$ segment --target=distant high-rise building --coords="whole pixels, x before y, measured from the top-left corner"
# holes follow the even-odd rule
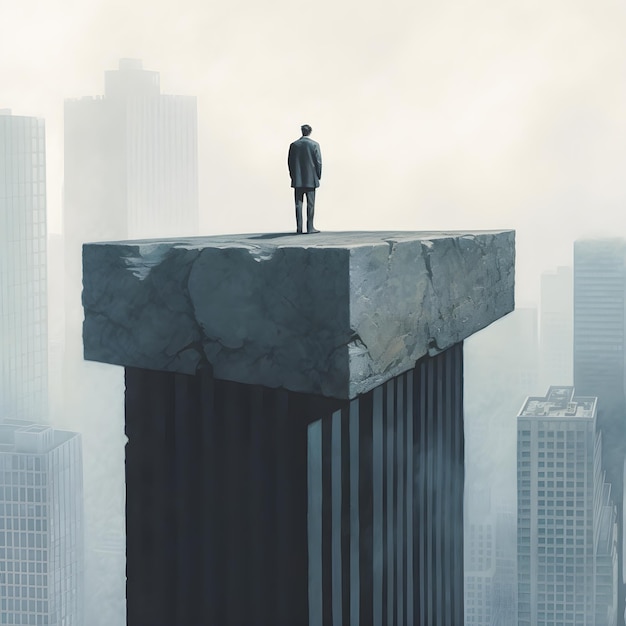
[[[80,246],[87,241],[196,235],[198,220],[197,118],[196,98],[191,96],[166,95],[160,93],[158,72],[144,70],[139,60],[122,59],[117,70],[105,72],[105,96],[66,100],[64,124],[65,158],[64,210],[63,231],[70,268],[79,265],[76,274],[80,275]]]
[[[111,626],[111,615],[124,615],[124,570],[122,561],[117,579],[111,588],[106,587],[115,576],[109,572],[103,580],[99,570],[111,533],[124,535],[124,465],[123,370],[84,362],[82,346],[82,246],[84,242],[140,238],[158,238],[197,235],[198,211],[197,107],[196,97],[161,94],[158,72],[145,70],[139,60],[122,59],[117,70],[105,72],[104,96],[66,100],[64,122],[64,206],[63,229],[65,272],[65,310],[64,385],[65,401],[64,424],[83,433],[85,450],[85,485],[94,494],[85,510],[87,551],[86,578],[88,603],[86,617],[91,626]],[[113,594],[121,590],[118,607],[113,606]],[[111,573],[118,561],[109,559]]]
[[[493,521],[490,516],[484,519],[482,523],[472,523],[467,525],[464,535],[465,548],[464,565],[464,582],[465,626],[488,626],[492,625],[493,609],[493,585],[495,573],[495,530]]]
[[[43,120],[31,117],[15,116],[8,110],[0,110],[0,417],[35,419],[41,421],[47,420],[47,329],[46,214],[45,128]]]
[[[624,395],[625,357],[624,342],[626,331],[626,242],[622,239],[601,239],[597,240],[582,240],[574,242],[574,386],[582,393],[598,396],[598,408],[623,411],[625,403]]]
[[[496,562],[492,602],[494,619],[492,623],[501,626],[517,626],[517,560],[516,556],[517,534],[517,520],[515,508],[502,508],[496,511],[495,540]]]
[[[578,625],[597,626],[615,626],[617,622],[617,531],[615,509],[610,499],[610,486],[605,482],[601,464],[602,436],[596,426],[596,397],[575,396],[573,386],[549,387],[546,397],[528,397],[517,418],[518,448],[517,458],[518,474],[518,626]]]
[[[0,623],[11,625],[83,626],[83,556],[83,508],[81,439],[78,434],[19,420],[8,420],[0,424]]]
[[[618,580],[623,580],[623,479],[626,438],[625,360],[626,310],[626,242],[622,239],[577,240],[574,245],[574,385],[580,394],[598,396],[598,424],[603,434],[603,453],[602,463],[612,487],[613,499],[617,507],[618,525]],[[618,625],[624,625],[625,589],[622,584],[619,593]]]
[[[516,520],[514,510],[508,510],[499,506],[492,512],[487,495],[489,490],[472,485],[466,491],[465,514],[468,518],[465,525],[464,538],[464,574],[465,626],[517,626],[516,593]]]
[[[541,275],[540,332],[540,377],[542,384],[546,387],[556,381],[560,384],[568,385],[572,384],[573,368],[573,279],[571,267],[558,267],[555,272],[546,272]]]
[[[66,100],[64,120],[64,183],[63,238],[65,250],[65,286],[66,354],[70,363],[82,362],[81,325],[82,243],[94,241],[196,235],[198,220],[197,109],[195,97],[160,94],[158,72],[144,70],[140,60],[121,59],[118,70],[105,72],[105,96]],[[70,387],[77,388],[73,378]]]

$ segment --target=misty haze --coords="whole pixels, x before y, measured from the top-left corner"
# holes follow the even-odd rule
[[[372,536],[370,552],[354,548],[355,525],[337,514],[307,522],[308,593],[292,599],[309,605],[308,623],[439,624],[485,626],[577,624],[623,626],[626,595],[624,564],[626,259],[625,186],[626,145],[625,4],[610,0],[587,4],[526,2],[319,3],[314,6],[282,1],[214,5],[188,0],[178,3],[26,1],[2,7],[0,71],[0,610],[0,624],[119,626],[127,623],[126,582],[125,389],[135,384],[166,404],[174,398],[160,378],[126,378],[122,363],[83,359],[82,245],[89,242],[200,237],[230,233],[287,234],[295,230],[286,151],[308,122],[324,154],[324,176],[316,198],[315,225],[323,236],[358,231],[453,233],[515,230],[515,310],[438,353],[431,347],[428,356],[463,372],[449,384],[463,387],[464,475],[450,478],[449,498],[463,497],[462,534],[447,601],[451,614],[411,611],[419,605],[418,558],[406,557],[421,525],[402,501],[405,529],[383,539],[402,514],[387,509],[387,489],[408,490],[408,482],[373,482],[371,510],[361,506],[360,538]],[[390,458],[376,424],[376,402],[406,403],[393,435],[411,442],[408,395],[422,393],[405,373],[361,405],[361,431],[356,431],[345,404],[309,427],[303,454],[309,510],[335,511],[337,480],[348,494],[354,441],[371,454],[373,466]],[[379,548],[384,555],[369,575],[360,572],[361,595],[355,600],[354,575],[334,587],[325,577],[327,567],[364,568]],[[247,407],[282,406],[280,397],[264,391],[265,404],[227,385],[222,409],[230,416],[238,393]],[[229,476],[227,486],[244,490],[227,444],[214,469]],[[250,573],[273,544],[259,531],[240,545],[251,547]],[[437,518],[444,573],[455,526]],[[296,495],[281,481],[271,487],[281,512]],[[262,615],[274,615],[258,596],[272,584],[270,573],[253,599]],[[203,623],[247,623],[218,610]],[[142,411],[127,409],[126,423],[138,428]],[[139,252],[142,273],[161,261]],[[249,467],[263,467],[264,451],[253,449]],[[162,615],[163,626],[197,626]],[[345,535],[342,553],[335,543],[335,523]],[[128,624],[149,626],[129,609]],[[371,424],[372,441],[363,445],[364,424]],[[137,460],[155,442],[147,434]],[[242,423],[225,433],[236,442]],[[408,452],[393,461],[409,468]],[[389,541],[400,547],[388,563]],[[432,461],[445,474],[446,458]],[[154,516],[165,491],[154,496]],[[352,339],[352,353],[367,349]],[[434,436],[448,443],[444,426]],[[251,494],[251,511],[263,509]],[[233,446],[233,459],[248,453]]]

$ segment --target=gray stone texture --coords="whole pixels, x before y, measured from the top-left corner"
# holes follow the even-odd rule
[[[295,236],[290,234],[230,235],[184,239],[92,243],[83,246],[84,358],[126,366],[193,374],[201,363],[210,363],[216,378],[344,399],[352,398],[413,367],[420,357],[445,350],[514,309],[514,231],[434,232],[399,232],[342,232]]]

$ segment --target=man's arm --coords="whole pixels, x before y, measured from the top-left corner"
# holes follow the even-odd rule
[[[292,162],[293,148],[293,144],[290,144],[288,154],[288,161],[287,159],[288,170],[291,176],[292,168]]]
[[[320,144],[316,144],[314,153],[315,159],[316,172],[317,174],[318,179],[321,179],[322,173],[322,164],[321,151],[319,145]]]

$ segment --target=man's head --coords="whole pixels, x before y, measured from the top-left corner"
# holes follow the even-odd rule
[[[312,131],[312,127],[310,125],[306,124],[301,126],[301,131],[303,136],[308,136],[310,135]]]

